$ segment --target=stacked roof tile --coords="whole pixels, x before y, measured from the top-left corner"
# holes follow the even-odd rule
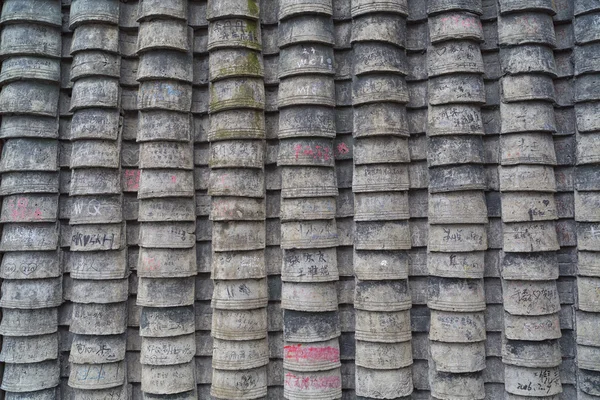
[[[600,138],[600,46],[600,5],[588,0],[2,0],[0,18],[1,261],[0,396],[7,399],[233,399],[238,400],[365,399],[600,399]]]

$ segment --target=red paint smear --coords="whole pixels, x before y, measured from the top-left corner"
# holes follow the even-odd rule
[[[338,154],[345,154],[349,153],[350,150],[349,149],[345,143],[339,143],[337,146],[337,150]]]
[[[296,345],[288,345],[284,346],[285,359],[303,360],[322,361],[339,362],[340,356],[338,349],[330,346],[324,347],[317,347],[303,346],[301,343]]]
[[[455,25],[461,25],[465,28],[480,28],[482,23],[478,20],[474,20],[469,18],[463,18],[457,15],[451,16],[442,18],[442,23],[446,24]]]
[[[127,169],[123,171],[124,175],[125,189],[131,191],[136,191],[139,189],[139,185],[141,173],[141,170],[137,169]]]
[[[160,264],[156,259],[155,257],[148,257],[146,258],[145,259],[145,263],[143,263],[147,266],[147,270],[154,271],[160,268]]]
[[[16,203],[13,197],[8,202],[7,207],[10,211],[11,216],[13,221],[19,221],[40,220],[42,215],[41,209],[37,208],[33,210],[28,208],[28,198],[22,197],[16,200]]]
[[[331,153],[332,151],[330,147],[325,147],[318,145],[313,146],[309,145],[302,146],[301,144],[297,144],[294,146],[295,152],[295,159],[298,159],[299,155],[303,155],[309,157],[311,157],[316,160],[320,160],[329,161],[331,158]]]

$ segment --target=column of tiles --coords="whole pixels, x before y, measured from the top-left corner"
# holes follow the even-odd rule
[[[191,136],[192,82],[192,33],[188,26],[188,0],[161,1],[144,0],[139,2],[138,14],[139,28],[137,47],[139,62],[137,73],[139,84],[137,106],[139,110],[137,140],[140,144],[139,165],[141,172],[138,192],[139,250],[137,269],[138,280],[137,305],[141,307],[140,323],[141,349],[140,353],[141,373],[141,390],[146,398],[155,398],[165,395],[177,395],[181,398],[196,399],[196,367],[194,358],[196,351],[194,313],[196,262],[196,223],[193,174],[193,149]]]
[[[137,18],[139,1],[120,2],[119,35],[119,46],[121,61],[120,83],[121,87],[121,185],[123,197],[122,211],[126,226],[127,266],[129,273],[129,295],[127,305],[127,326],[126,353],[127,381],[131,388],[133,398],[141,397],[141,366],[140,362],[141,340],[139,335],[140,317],[140,308],[136,303],[138,284],[137,268],[139,252],[139,225],[138,221],[139,203],[137,196],[140,175],[139,164],[139,144],[137,140],[138,113],[137,106],[137,95],[139,88],[139,83],[137,79],[137,72],[139,60],[137,56],[137,37],[139,25]]]
[[[283,250],[281,307],[283,311],[284,349],[284,397],[288,399],[302,399],[313,396],[332,399],[341,397],[341,382],[339,338],[340,330],[338,309],[337,282],[339,278],[337,254],[336,198],[338,191],[334,163],[333,140],[335,136],[334,29],[332,2],[327,0],[283,1],[279,5],[279,89],[278,96],[279,118],[279,144],[278,165],[281,169],[282,182],[281,195],[281,246]]]
[[[505,367],[505,389],[507,395],[519,398],[537,396],[554,396],[562,391],[559,369],[562,359],[558,340],[561,336],[559,321],[560,307],[556,282],[559,273],[557,253],[559,249],[556,227],[558,213],[554,193],[557,189],[554,166],[558,163],[552,136],[557,130],[553,104],[556,100],[553,79],[556,75],[556,66],[553,51],[556,41],[552,17],[555,13],[554,3],[550,1],[525,2],[521,1],[501,0],[499,4],[498,35],[503,71],[501,113],[500,167],[499,172],[503,234],[502,276],[504,313],[504,331],[502,357]]]
[[[279,118],[279,111],[277,101],[279,85],[278,67],[279,63],[278,26],[279,0],[261,0],[260,5],[260,17],[262,40],[262,52],[264,65],[265,105],[265,130],[266,144],[265,167],[266,211],[266,238],[265,259],[268,278],[269,304],[268,304],[269,360],[267,381],[268,387],[267,398],[283,399],[283,354],[284,350],[282,314],[281,307],[281,281],[282,263],[280,211],[281,201],[281,168],[277,166],[277,159],[279,148],[278,132]]]
[[[119,6],[120,11],[119,26],[119,47],[121,59],[121,72],[120,76],[121,94],[121,140],[121,185],[123,197],[122,211],[126,226],[127,266],[129,273],[129,295],[127,305],[127,334],[126,353],[127,381],[131,386],[133,397],[141,396],[141,366],[140,361],[141,339],[139,335],[140,308],[136,303],[138,285],[137,266],[139,251],[138,243],[139,235],[139,225],[138,221],[139,201],[137,197],[140,176],[139,163],[139,143],[136,142],[138,114],[137,107],[137,96],[139,85],[137,78],[138,59],[137,54],[137,33],[139,25],[137,21],[138,1],[131,1],[126,3],[121,2]]]
[[[429,274],[428,291],[428,305],[431,313],[429,337],[430,343],[429,382],[433,399],[452,398],[460,393],[474,399],[483,399],[485,395],[482,372],[485,368],[485,344],[486,334],[484,316],[486,307],[483,278],[485,251],[488,247],[487,232],[487,210],[484,192],[486,185],[482,136],[484,132],[480,107],[485,101],[483,78],[484,66],[479,44],[484,39],[480,18],[482,7],[480,1],[430,1],[428,6],[430,46],[428,50],[428,92],[429,110],[427,128],[428,144],[429,190],[428,220],[429,228],[427,265]]]
[[[209,126],[208,139],[210,143],[209,161],[210,173],[208,192],[211,197],[212,245],[212,277],[214,281],[212,331],[214,344],[212,363],[213,371],[211,396],[221,399],[252,399],[265,397],[267,393],[267,366],[269,359],[267,332],[267,315],[268,293],[265,257],[266,234],[265,223],[265,127],[264,110],[265,106],[264,67],[261,52],[261,38],[258,3],[254,1],[208,1],[207,16],[209,23]]]
[[[210,383],[212,379],[212,362],[213,342],[210,332],[210,316],[203,315],[203,311],[210,310],[210,302],[213,292],[213,283],[210,276],[211,268],[211,228],[209,220],[211,200],[207,192],[209,164],[208,116],[209,56],[207,47],[208,29],[208,22],[206,18],[206,12],[207,4],[206,0],[196,0],[188,2],[188,24],[193,30],[193,74],[192,107],[193,126],[192,137],[194,144],[194,172],[196,227],[196,258],[197,268],[195,302],[196,316],[196,382],[198,386],[198,398],[208,398],[210,390]]]
[[[574,216],[574,189],[572,181],[566,186],[559,177],[565,175],[564,171],[573,171],[576,163],[576,139],[574,97],[575,84],[573,62],[574,35],[573,31],[574,1],[560,0],[554,2],[556,13],[553,18],[556,40],[554,55],[556,67],[556,76],[554,82],[556,96],[554,106],[556,125],[556,132],[552,134],[557,161],[555,172],[557,183],[555,198],[558,220],[556,221],[557,237],[560,248],[557,254],[559,270],[559,277],[557,287],[561,307],[560,324],[562,336],[559,342],[562,360],[560,370],[563,398],[576,398],[577,383],[575,313],[577,298],[577,261],[578,255],[576,230],[577,226]]]
[[[69,327],[72,314],[72,303],[70,299],[70,290],[72,286],[70,278],[70,253],[71,231],[69,221],[72,210],[72,202],[69,196],[69,184],[71,177],[70,163],[72,143],[70,139],[72,114],[69,110],[69,100],[71,96],[73,82],[70,79],[71,66],[73,58],[70,53],[71,41],[73,32],[69,28],[70,3],[62,2],[62,22],[61,81],[59,99],[59,165],[60,169],[59,178],[59,208],[58,215],[60,227],[60,238],[59,238],[63,276],[63,302],[58,311],[59,335],[59,355],[61,379],[60,394],[68,396],[72,389],[68,385],[70,366],[69,360],[73,334],[69,331]]]
[[[63,299],[62,276],[59,248],[58,204],[59,184],[59,163],[58,118],[60,79],[61,33],[61,1],[32,1],[4,1],[0,17],[1,31],[0,53],[3,59],[0,77],[0,108],[2,115],[0,136],[3,140],[2,157],[0,161],[2,206],[0,217],[3,227],[0,249],[4,254],[0,268],[2,284],[0,332],[3,336],[0,357],[4,368],[1,387],[7,398],[22,399],[36,397],[47,399],[56,398],[59,383],[58,338],[58,309]]]
[[[334,0],[332,4],[333,8],[334,36],[334,59],[336,100],[335,111],[336,136],[334,140],[333,149],[338,189],[338,195],[336,201],[336,223],[338,234],[337,261],[340,280],[338,286],[338,298],[341,335],[339,339],[342,383],[342,399],[355,399],[355,366],[354,307],[354,293],[355,283],[353,263],[354,223],[354,196],[352,192],[353,157],[353,132],[352,83],[352,61],[353,53],[351,41],[352,20],[351,9],[351,0]]]
[[[578,275],[577,280],[578,296],[576,320],[577,328],[576,333],[578,377],[578,398],[583,400],[600,398],[600,336],[597,328],[600,323],[600,179],[600,90],[599,83],[600,63],[597,55],[600,50],[600,30],[598,24],[600,16],[600,5],[593,2],[577,0],[575,4],[574,34],[576,46],[574,50],[575,98],[577,141],[577,160],[575,176],[575,218],[577,222],[578,262]]]
[[[488,219],[488,248],[485,254],[485,265],[484,274],[486,306],[486,368],[483,373],[486,395],[491,398],[502,398],[504,394],[503,364],[501,356],[503,321],[502,289],[500,271],[500,262],[502,246],[502,228],[500,196],[498,178],[499,149],[500,145],[500,87],[501,69],[500,56],[497,37],[498,33],[497,24],[497,0],[483,0],[481,20],[484,40],[480,44],[484,65],[484,84],[486,96],[486,103],[482,105],[481,113],[484,130],[483,140],[485,169],[487,181],[486,196]]]
[[[418,0],[408,0],[408,7],[406,48],[408,69],[406,78],[410,101],[406,104],[409,136],[409,146],[411,162],[409,166],[409,212],[411,228],[411,249],[408,253],[408,266],[412,301],[411,316],[411,326],[413,346],[413,381],[414,391],[412,396],[416,399],[429,398],[428,367],[429,342],[428,338],[429,322],[429,309],[427,305],[427,276],[428,198],[427,141],[426,132],[428,104],[427,93],[427,49],[429,45],[429,31],[427,15],[428,1]]]
[[[121,138],[120,121],[120,93],[119,78],[121,70],[119,50],[119,2],[110,0],[94,1],[76,0],[71,3],[69,26],[73,33],[71,48],[72,61],[70,77],[73,84],[70,108],[72,114],[70,138],[71,142],[70,227],[71,233],[69,265],[71,282],[68,298],[74,303],[70,330],[73,334],[70,356],[70,372],[68,384],[76,395],[122,395],[126,392],[125,361],[128,284],[127,258],[122,208],[120,157]]]
[[[352,88],[354,152],[354,167],[352,187],[354,194],[354,255],[353,259],[356,282],[354,305],[356,312],[356,396],[367,399],[388,398],[403,398],[410,395],[413,389],[410,314],[412,301],[408,283],[408,259],[406,251],[411,248],[408,195],[410,154],[408,140],[409,132],[406,117],[406,107],[409,97],[405,76],[407,72],[406,43],[406,20],[408,9],[406,1],[380,2],[352,0],[351,12],[353,20],[352,31],[353,62],[352,67]]]

